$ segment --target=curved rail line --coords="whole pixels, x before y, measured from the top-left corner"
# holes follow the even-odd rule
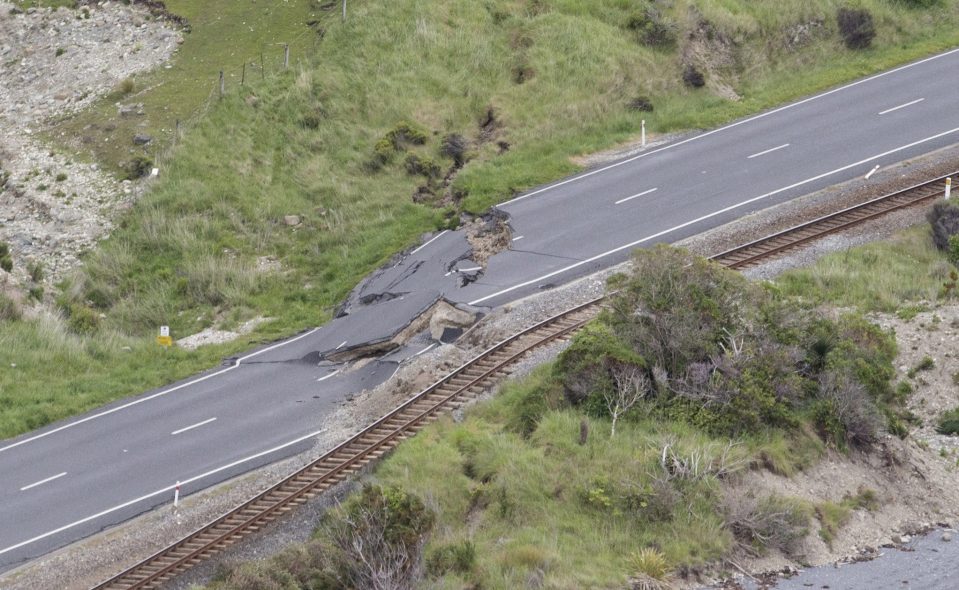
[[[175,543],[97,586],[93,590],[142,590],[159,588],[165,582],[267,525],[291,510],[350,477],[438,418],[441,412],[458,408],[479,395],[510,372],[508,367],[530,351],[559,339],[568,339],[596,315],[605,297],[600,297],[549,318],[493,346],[316,460],[240,506]],[[713,256],[711,260],[733,269],[747,268],[797,248],[822,237],[895,211],[932,200],[943,193],[942,185],[946,175],[796,226]]]
[[[828,235],[842,231],[851,227],[896,211],[933,200],[944,193],[944,180],[957,174],[946,175],[885,195],[767,236],[755,241],[734,248],[713,256],[710,259],[729,268],[738,269],[745,269],[756,265],[763,261],[789,252]]]
[[[510,372],[508,367],[531,350],[560,339],[567,339],[594,317],[604,298],[598,298],[552,317],[493,346],[318,459],[247,502],[131,568],[96,586],[95,590],[123,590],[159,588],[163,583],[265,526],[287,512],[348,478],[439,417],[440,412],[457,408],[486,391],[491,385]]]

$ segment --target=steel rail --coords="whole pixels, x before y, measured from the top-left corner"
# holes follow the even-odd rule
[[[508,367],[530,351],[561,338],[568,338],[595,316],[604,300],[605,295],[555,315],[494,345],[320,457],[240,506],[97,586],[93,590],[143,590],[156,588],[173,577],[263,527],[299,505],[334,486],[391,450],[402,440],[418,432],[422,427],[438,418],[440,411],[457,407],[482,393],[508,372]],[[931,200],[942,194],[941,183],[951,175],[944,175],[789,228],[710,257],[713,261],[733,269],[747,268],[829,235],[887,214]],[[525,337],[531,337],[531,343],[519,343]]]
[[[562,338],[567,338],[593,318],[604,298],[600,297],[551,317],[491,347],[308,465],[236,508],[137,564],[96,586],[95,590],[124,590],[157,588],[171,578],[266,525],[298,505],[341,482],[393,448],[403,439],[419,431],[424,425],[437,419],[441,410],[457,407],[486,390],[517,360],[532,350]],[[456,379],[465,380],[462,384],[451,383]],[[532,342],[520,342],[529,336]]]
[[[896,211],[933,200],[944,193],[944,180],[959,173],[949,175],[944,175],[870,200],[812,220],[731,249],[713,256],[710,259],[729,268],[740,269],[751,267],[771,258],[789,252],[828,235],[843,231],[851,227]]]

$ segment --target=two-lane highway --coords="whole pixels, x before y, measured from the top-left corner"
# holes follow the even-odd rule
[[[0,444],[0,569],[8,568],[170,500],[178,479],[188,493],[307,447],[335,406],[353,392],[381,383],[396,371],[397,364],[433,345],[425,336],[396,352],[359,368],[324,360],[328,354],[387,340],[439,299],[491,308],[624,260],[633,248],[680,239],[743,215],[908,158],[959,142],[959,49],[929,58],[528,192],[498,207],[508,216],[513,235],[511,249],[493,256],[484,271],[470,259],[470,247],[461,231],[441,232],[389,268],[367,279],[352,299],[347,314],[320,328],[251,353],[206,374]]]

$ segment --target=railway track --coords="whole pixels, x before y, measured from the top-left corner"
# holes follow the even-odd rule
[[[567,339],[594,317],[603,301],[599,298],[552,317],[492,347],[318,459],[242,505],[140,563],[95,587],[95,590],[112,590],[153,589],[214,554],[222,551],[248,535],[257,531],[293,509],[350,477],[438,418],[442,412],[453,410],[480,395],[509,373],[511,365],[531,350],[557,340]]]
[[[920,204],[930,202],[944,193],[944,180],[952,175],[945,175],[865,202],[793,227],[710,257],[713,261],[732,269],[745,269],[756,265],[770,258],[782,255],[831,234],[845,230],[851,227],[896,211]]]
[[[549,318],[493,346],[318,459],[237,508],[170,546],[97,586],[93,590],[142,590],[159,588],[170,579],[264,527],[298,506],[349,478],[439,417],[441,413],[455,409],[474,399],[510,373],[510,366],[531,350],[560,339],[568,339],[597,314],[603,301],[601,297]],[[895,211],[933,200],[943,193],[943,181],[948,176],[943,176],[799,225],[713,256],[711,260],[733,269],[743,269],[788,252],[825,236]]]

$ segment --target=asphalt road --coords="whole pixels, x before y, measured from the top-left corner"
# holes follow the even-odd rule
[[[439,298],[478,307],[494,307],[625,260],[632,248],[675,241],[754,211],[868,173],[874,166],[894,163],[959,142],[959,53],[958,49],[791,104],[526,193],[499,207],[510,218],[512,248],[491,258],[485,271],[469,259],[471,249],[461,232],[443,232],[402,258],[395,266],[372,275],[356,291],[343,316],[322,327],[229,361],[223,367],[180,383],[108,406],[97,411],[0,444],[0,571],[15,566],[172,499],[174,482],[180,480],[184,495],[308,447],[326,415],[351,393],[386,380],[404,360],[430,344],[422,337],[402,349],[359,369],[325,360],[328,354],[387,340]]]

